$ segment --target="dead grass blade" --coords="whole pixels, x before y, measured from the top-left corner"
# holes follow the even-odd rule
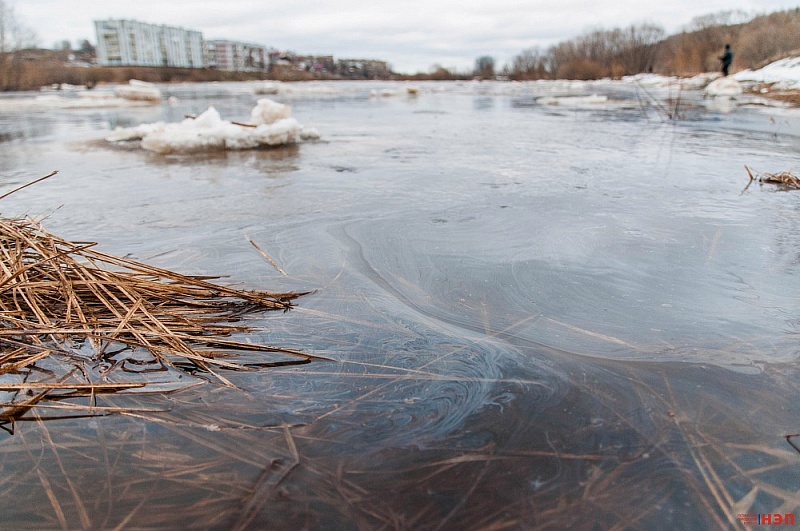
[[[248,239],[249,243],[260,253],[262,257],[266,260],[279,272],[284,276],[288,275],[263,249],[250,239]]]

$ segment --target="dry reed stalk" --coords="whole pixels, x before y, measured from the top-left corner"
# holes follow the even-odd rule
[[[210,283],[215,277],[188,276],[94,250],[95,243],[68,241],[48,233],[36,220],[0,217],[0,375],[6,375],[0,390],[14,395],[2,403],[0,421],[14,420],[41,401],[116,392],[134,387],[145,387],[145,383],[115,382],[107,372],[102,383],[92,382],[86,367],[103,362],[113,368],[125,364],[113,358],[123,351],[149,353],[150,359],[145,362],[129,357],[126,362],[155,364],[165,371],[168,367],[208,372],[225,385],[233,385],[213,368],[248,370],[252,368],[286,364],[286,356],[301,363],[319,357],[293,349],[235,341],[227,336],[252,331],[251,327],[234,323],[249,314],[271,310],[289,310],[291,301],[305,292],[273,292],[241,290]],[[245,351],[280,354],[282,359],[270,363],[243,364],[231,359]],[[64,379],[39,365],[56,357],[77,368]]]

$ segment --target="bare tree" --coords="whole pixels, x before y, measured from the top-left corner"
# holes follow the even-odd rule
[[[5,0],[0,0],[0,54],[7,52],[7,26],[9,22],[9,8],[6,4]]]
[[[493,58],[489,56],[483,56],[476,59],[474,75],[487,79],[493,78],[495,75],[495,62]]]
[[[37,46],[38,39],[34,31],[22,24],[18,19],[15,12],[13,4],[6,0],[0,0],[0,53],[9,52],[25,48]]]
[[[632,74],[650,71],[653,69],[658,51],[658,46],[665,38],[665,32],[662,27],[650,24],[632,25],[621,32],[622,45],[617,55],[617,60],[621,63],[625,70],[624,74]]]
[[[660,44],[665,36],[665,31],[660,26],[645,23],[621,29],[617,28],[609,30],[599,29],[593,30],[571,40],[562,42],[550,48],[541,60],[542,70],[558,77],[567,77],[577,79],[594,79],[605,76],[616,77],[649,71],[653,68]],[[518,56],[521,64],[527,59]]]
[[[8,0],[0,0],[0,90],[17,90],[21,85],[24,67],[24,63],[21,54],[16,52],[21,49],[35,46],[37,40],[34,32],[18,22],[13,6]]]
[[[513,58],[511,66],[508,73],[514,79],[541,79],[549,77],[547,60],[547,55],[540,47],[533,47],[522,51],[521,53]]]

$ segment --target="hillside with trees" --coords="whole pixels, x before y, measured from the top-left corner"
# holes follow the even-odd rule
[[[545,49],[533,48],[521,51],[501,73],[512,79],[519,80],[552,79],[577,79],[586,80],[620,76],[646,72],[683,76],[718,70],[720,64],[718,59],[726,42],[731,44],[735,53],[732,71],[760,67],[768,62],[800,52],[800,8],[750,18],[740,11],[728,11],[695,18],[684,32],[667,37],[661,27],[650,24],[642,24],[608,30],[593,30]]]

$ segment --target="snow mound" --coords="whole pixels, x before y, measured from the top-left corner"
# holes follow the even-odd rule
[[[720,78],[721,74],[714,72],[710,73],[703,73],[687,78],[681,79],[679,84],[681,89],[688,90],[698,90],[703,89],[716,80]]]
[[[116,87],[114,91],[117,96],[124,99],[138,101],[161,102],[161,94],[159,90],[154,84],[142,81],[131,79],[128,85],[123,85]]]
[[[266,98],[257,100],[257,105],[251,110],[251,120],[257,125],[268,125],[280,120],[291,117],[291,107]]]
[[[705,89],[705,95],[709,97],[735,97],[741,95],[743,91],[741,83],[738,81],[729,77],[721,77],[711,82]]]
[[[760,69],[754,71],[750,70],[746,70],[739,72],[732,77],[739,81],[748,81],[762,83],[776,83],[781,85],[780,88],[787,89],[800,89],[800,57],[792,57],[779,60],[769,64]]]
[[[195,118],[189,118],[177,123],[156,122],[129,128],[118,128],[105,138],[110,142],[141,140],[141,147],[161,154],[184,153],[197,153],[222,150],[239,150],[298,143],[302,141],[318,139],[320,135],[314,128],[303,128],[291,115],[289,107],[266,99],[261,99],[251,113],[254,124],[244,124],[223,120],[215,108],[211,107]]]

